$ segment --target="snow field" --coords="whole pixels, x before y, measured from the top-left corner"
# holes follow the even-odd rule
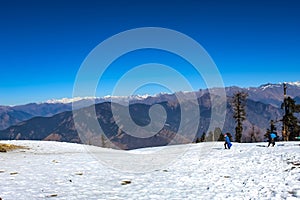
[[[186,153],[168,165],[150,172],[134,173],[128,173],[111,168],[103,164],[87,151],[84,145],[56,142],[34,141],[0,141],[29,147],[29,150],[19,150],[0,154],[0,196],[3,200],[28,199],[110,199],[123,199],[215,199],[300,199],[300,142],[293,142],[277,143],[275,147],[264,148],[265,143],[240,144],[234,143],[232,149],[228,150],[223,149],[223,143],[205,143],[171,146],[164,148],[177,148],[188,147]],[[92,147],[94,152],[111,155],[112,160],[119,159],[123,162],[126,162],[121,151]],[[145,157],[158,148],[147,148],[128,151],[133,154],[144,154]]]

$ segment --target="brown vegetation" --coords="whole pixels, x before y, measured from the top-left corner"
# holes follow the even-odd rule
[[[0,152],[5,152],[14,150],[19,149],[29,149],[26,147],[17,145],[9,144],[4,144],[0,143]]]

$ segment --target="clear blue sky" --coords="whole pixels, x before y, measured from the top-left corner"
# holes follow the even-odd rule
[[[151,26],[169,28],[179,31],[191,37],[200,43],[207,51],[213,59],[222,75],[225,86],[235,85],[243,87],[256,86],[269,82],[275,83],[279,82],[300,80],[300,1],[294,0],[242,0],[214,0],[210,1],[190,0],[94,0],[73,1],[69,0],[18,0],[0,0],[0,7],[0,105],[13,105],[31,102],[38,102],[53,98],[72,97],[73,85],[77,72],[81,64],[90,51],[101,42],[109,37],[122,31],[134,28]],[[149,51],[150,57],[155,57],[146,61],[155,61],[177,66],[179,70],[183,61],[164,52]],[[105,85],[109,88],[120,75],[120,70],[115,66],[110,76],[108,72]],[[129,57],[119,65],[132,64],[142,64],[146,56],[139,56],[139,51],[136,56]],[[189,79],[195,79],[193,72],[185,69],[182,73]],[[105,88],[98,95],[106,95]],[[153,89],[152,93],[159,92]],[[116,76],[111,76],[117,72]]]

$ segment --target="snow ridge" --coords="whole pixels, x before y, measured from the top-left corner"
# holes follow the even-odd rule
[[[274,84],[270,83],[264,84],[258,87],[262,90],[271,89],[278,87],[282,87],[283,83],[279,82],[278,84]],[[293,86],[300,87],[300,81],[296,81],[294,82],[283,82],[286,83],[288,85]]]
[[[85,100],[94,101],[123,101],[140,100],[144,100],[151,97],[159,97],[159,96],[167,94],[168,93],[160,93],[153,95],[147,94],[139,95],[121,96],[115,96],[107,95],[103,97],[79,97],[69,98],[55,99],[51,99],[44,102],[41,103],[55,104],[58,103],[67,104],[81,101]]]
[[[98,98],[96,97],[76,97],[72,98],[68,98],[56,99],[52,99],[48,100],[45,102],[42,103],[54,104],[59,103],[66,104],[78,101],[85,100],[94,100]]]
[[[122,102],[135,101],[140,101],[153,97],[159,97],[164,95],[171,94],[171,93],[162,92],[160,93],[151,95],[149,94],[138,95],[122,96],[117,96],[107,95],[103,97],[75,97],[71,98],[53,99],[48,100],[42,103],[54,104],[58,103],[67,104],[81,101],[85,100],[86,101],[94,101],[100,103],[98,102],[113,101],[118,102],[118,101]],[[281,87],[283,83],[279,82],[280,83],[274,84],[270,83],[264,84],[258,87],[257,89],[261,90],[263,91],[267,89],[271,89]],[[288,85],[296,87],[300,87],[300,81],[297,81],[293,82],[286,82]],[[182,91],[178,92],[183,94],[187,95],[194,92],[188,91]],[[256,88],[245,88],[248,90],[253,89],[256,91]],[[232,87],[227,87],[230,88]]]
[[[300,81],[295,81],[297,82],[287,82],[287,84],[294,86],[300,87]]]

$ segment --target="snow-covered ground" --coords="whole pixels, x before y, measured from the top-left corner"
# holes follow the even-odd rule
[[[6,153],[0,153],[0,197],[4,200],[13,200],[20,199],[24,200],[39,199],[64,199],[68,200],[75,199],[154,199],[241,199],[295,199],[300,198],[300,142],[293,142],[277,143],[275,147],[264,148],[265,143],[240,144],[234,143],[231,150],[223,150],[223,143],[206,143],[170,146],[164,148],[176,150],[180,153],[183,148],[185,153],[167,165],[154,167],[152,171],[139,171],[132,173],[108,167],[109,162],[101,162],[95,154],[102,154],[111,159],[111,163],[121,163],[132,162],[132,160],[126,160],[126,155],[141,155],[145,157],[145,164],[152,165],[147,157],[151,157],[153,151],[157,151],[161,148],[151,148],[135,150],[125,152],[95,147],[87,147],[83,145],[54,142],[28,141],[0,141],[2,143],[9,143],[28,146],[30,150],[18,150]]]

